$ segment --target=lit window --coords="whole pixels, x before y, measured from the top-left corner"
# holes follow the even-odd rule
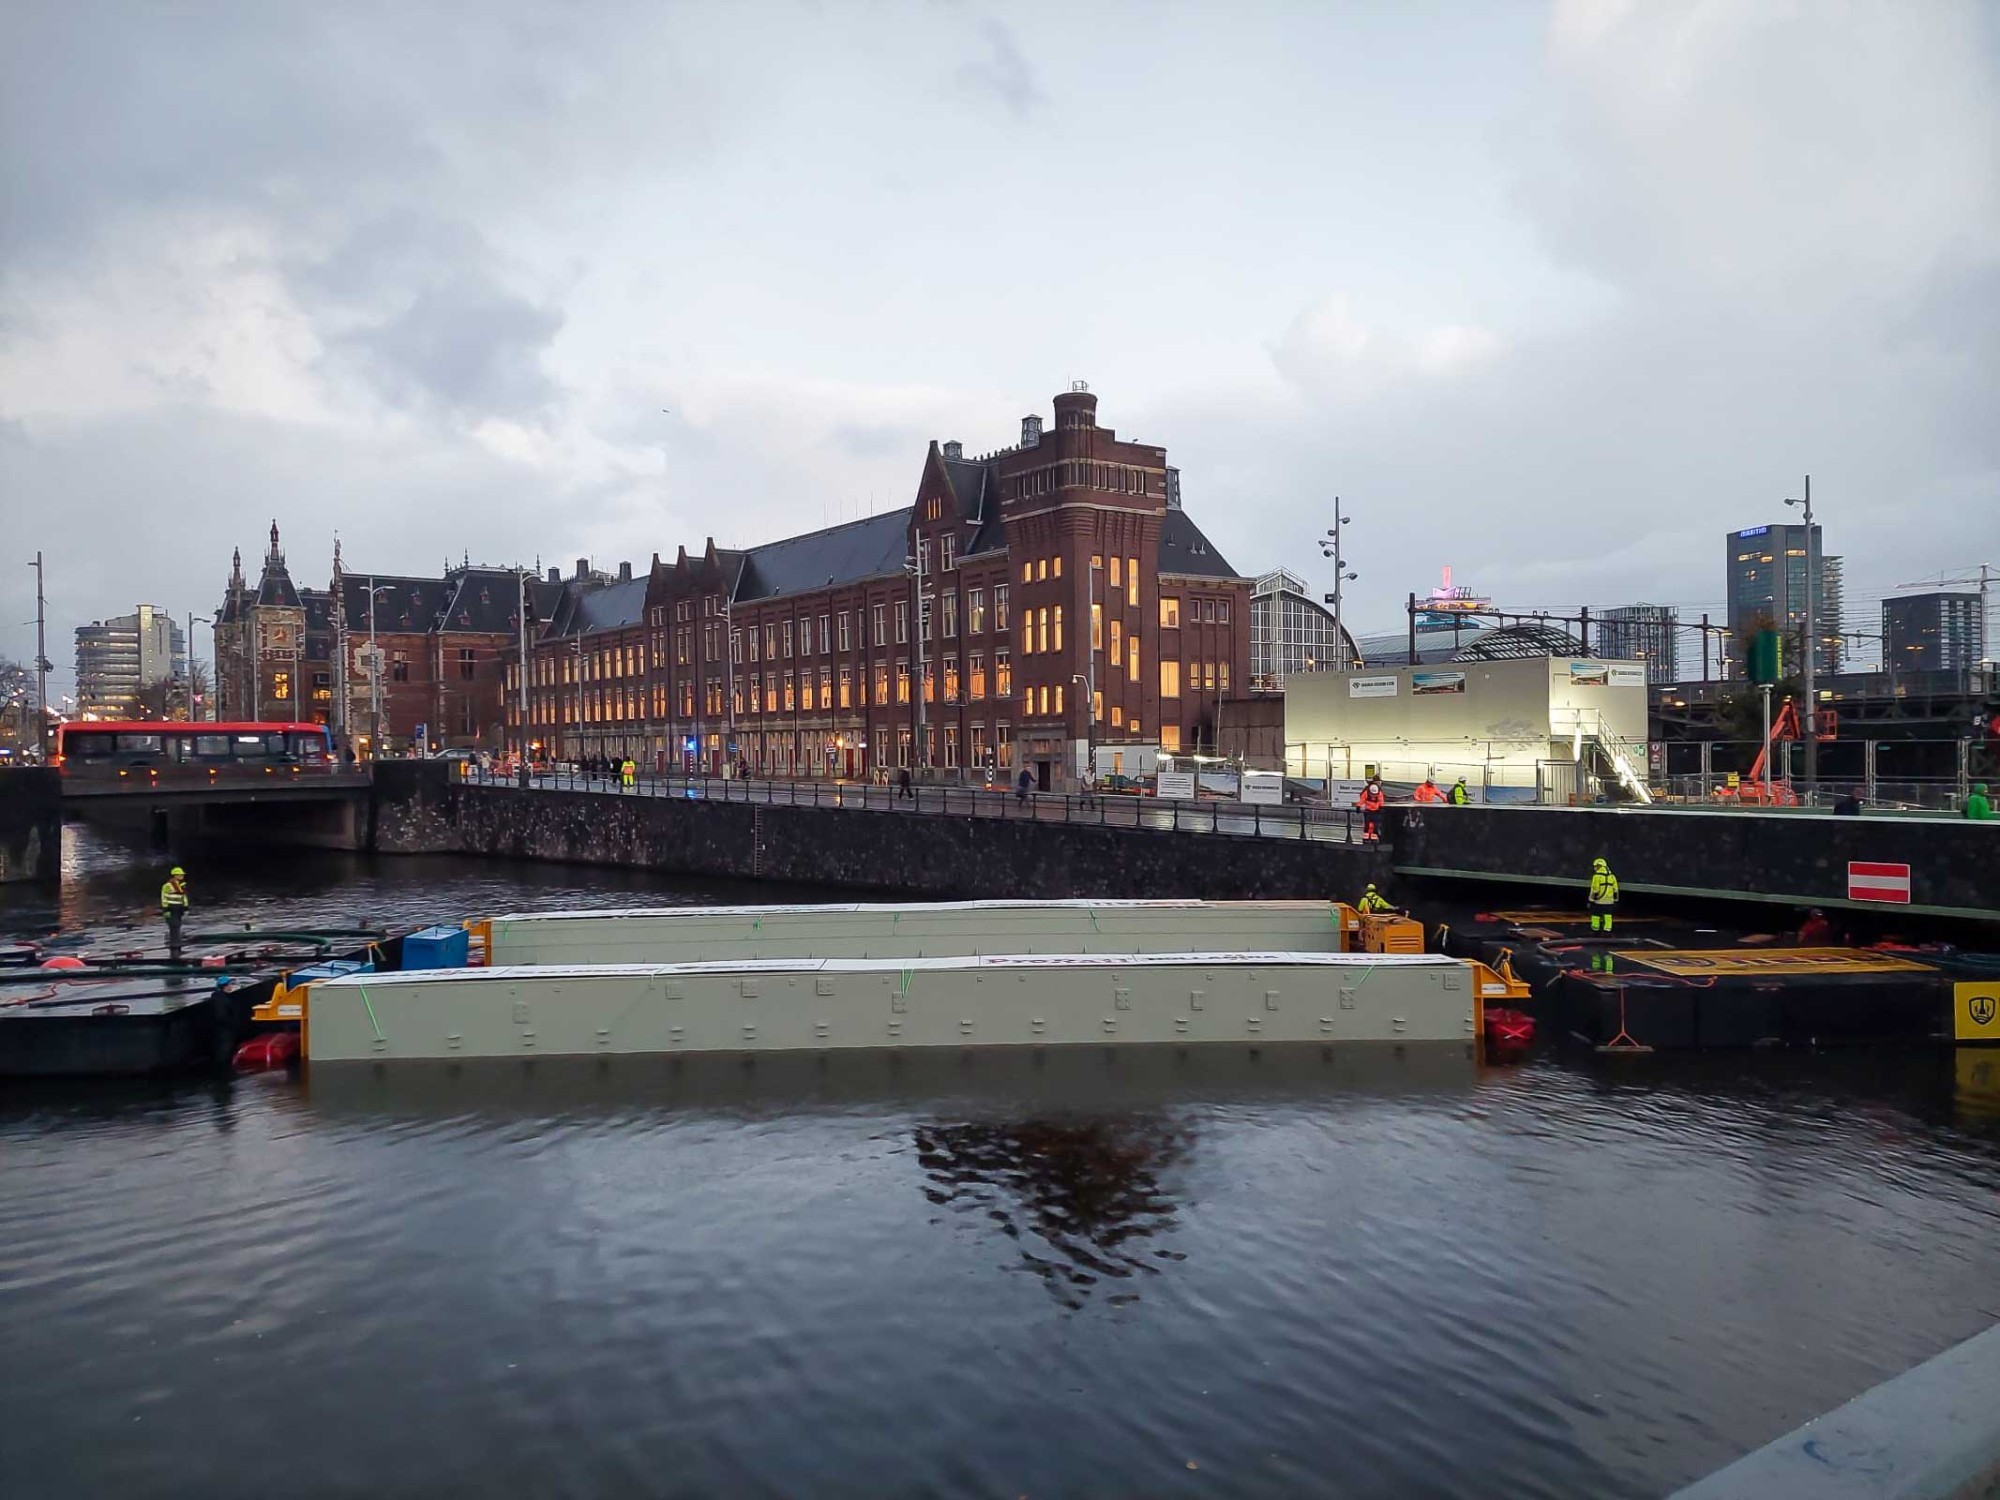
[[[1115,555],[1110,558],[1109,575],[1110,586],[1115,589],[1121,587],[1121,559]]]
[[[1137,606],[1139,602],[1139,572],[1136,558],[1127,558],[1127,601],[1129,606]]]
[[[1163,660],[1160,665],[1160,695],[1166,698],[1176,698],[1180,696],[1180,667],[1177,661]]]
[[[1176,598],[1162,597],[1159,601],[1160,627],[1165,628],[1178,628],[1180,624],[1180,600]]]

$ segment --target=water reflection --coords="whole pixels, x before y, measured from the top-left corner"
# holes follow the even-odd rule
[[[1075,1310],[1107,1278],[1122,1284],[1185,1256],[1169,1247],[1145,1244],[1173,1229],[1178,1204],[1163,1180],[1191,1148],[1191,1132],[1157,1116],[1108,1121],[928,1124],[914,1131],[919,1161],[932,1181],[926,1198],[954,1214],[984,1218],[1017,1243],[1022,1266],[1039,1276],[1058,1302]],[[1107,1299],[1114,1305],[1138,1300],[1137,1290],[1120,1290]]]

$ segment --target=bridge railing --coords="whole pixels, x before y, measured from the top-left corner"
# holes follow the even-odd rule
[[[327,787],[332,786],[365,787],[370,779],[366,770],[336,764],[258,765],[207,766],[193,765],[144,766],[83,770],[65,768],[62,780],[64,796],[98,796],[149,792],[193,792],[208,788],[237,790],[297,786]]]
[[[1122,793],[1023,793],[1009,788],[917,783],[907,789],[863,781],[813,780],[804,781],[639,774],[628,784],[617,774],[590,774],[563,768],[529,775],[529,790],[574,791],[617,796],[675,797],[737,803],[1078,824],[1224,836],[1288,838],[1340,843],[1357,842],[1360,831],[1352,810],[1294,804],[1279,805],[1200,800],[1165,799]],[[519,777],[473,769],[461,778],[465,784],[520,787]]]

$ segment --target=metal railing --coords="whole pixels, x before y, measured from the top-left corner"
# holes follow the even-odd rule
[[[760,805],[1092,825],[1173,833],[1297,839],[1336,843],[1358,843],[1361,830],[1353,810],[1293,804],[1279,805],[1201,800],[1188,801],[1118,793],[1046,793],[970,785],[917,783],[906,789],[872,782],[827,780],[790,781],[638,773],[629,784],[618,774],[588,773],[564,767],[530,773],[524,785],[530,790],[571,791],[614,796],[672,797]],[[458,778],[464,784],[511,788],[524,786],[519,775],[473,769]]]

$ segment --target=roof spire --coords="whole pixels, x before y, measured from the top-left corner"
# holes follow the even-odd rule
[[[274,517],[270,529],[270,548],[267,557],[267,562],[282,563],[282,555],[280,550],[279,529]]]
[[[240,546],[233,550],[232,572],[230,582],[232,588],[241,588],[245,586],[245,582],[242,571]]]

